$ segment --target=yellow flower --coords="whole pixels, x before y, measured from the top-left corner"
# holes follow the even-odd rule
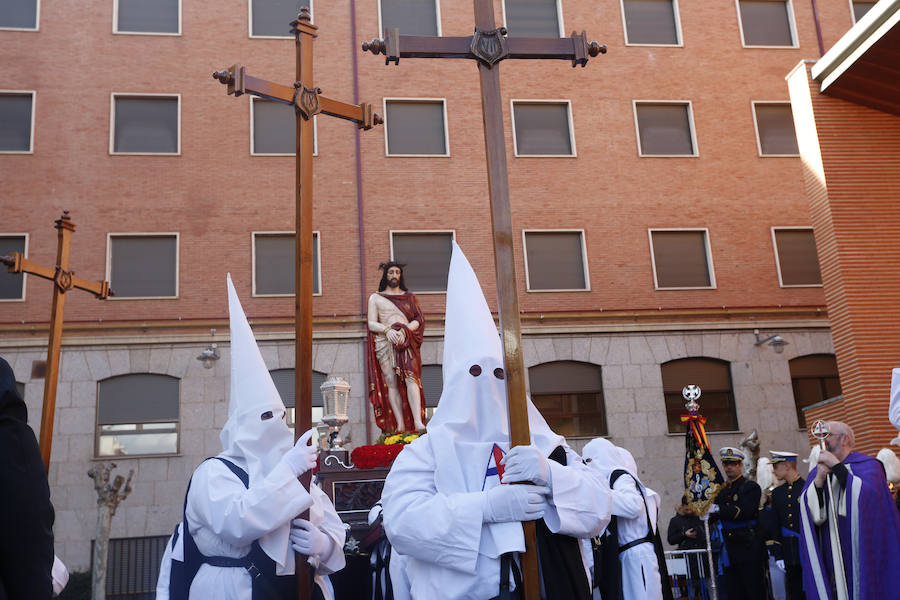
[[[392,436],[385,438],[384,443],[386,445],[392,445],[397,443],[401,441],[402,436],[401,434],[397,434]]]
[[[413,441],[419,437],[419,435],[417,434],[409,434],[403,438],[403,442],[405,443],[409,443]]]

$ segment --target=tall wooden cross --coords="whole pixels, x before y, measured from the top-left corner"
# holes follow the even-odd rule
[[[295,80],[289,87],[248,75],[242,65],[233,65],[225,70],[214,72],[212,76],[227,87],[228,94],[239,96],[246,93],[293,106],[296,113],[296,180],[295,309],[295,440],[312,426],[312,337],[313,247],[312,219],[313,209],[313,117],[319,113],[355,122],[360,129],[368,130],[383,122],[382,118],[373,112],[373,105],[366,103],[356,105],[344,103],[321,95],[322,90],[315,86],[313,74],[313,41],[317,36],[318,27],[311,23],[309,9],[305,7],[291,24],[291,33],[295,35],[296,63]],[[297,553],[298,594],[301,599],[310,597],[309,571],[299,567],[306,563],[306,558]],[[300,477],[304,487],[309,490],[311,472]]]
[[[511,446],[530,444],[525,387],[514,257],[512,243],[513,238],[509,201],[508,178],[498,62],[505,59],[555,59],[572,60],[572,66],[585,66],[589,58],[606,52],[606,47],[595,42],[588,43],[585,32],[573,32],[569,38],[506,38],[507,28],[496,26],[492,0],[474,0],[475,26],[474,35],[465,37],[441,37],[400,35],[398,29],[384,31],[385,38],[363,43],[362,50],[385,55],[385,63],[399,64],[400,58],[452,58],[473,59],[478,62],[482,100],[484,132],[492,221],[500,322],[504,349],[509,411]],[[536,552],[529,551],[536,548],[535,523],[531,521],[523,523],[528,551],[522,557],[525,596],[527,600],[539,598],[539,584]]]
[[[59,219],[55,221],[55,227],[58,231],[57,259],[55,267],[45,267],[34,263],[25,258],[21,253],[15,252],[8,256],[0,256],[0,261],[7,266],[10,273],[29,273],[54,282],[51,317],[39,442],[40,449],[45,468],[49,470],[59,369],[61,341],[66,293],[73,289],[80,289],[92,293],[99,299],[105,299],[114,294],[107,281],[88,281],[75,276],[73,271],[68,269],[71,237],[75,227],[66,209]]]

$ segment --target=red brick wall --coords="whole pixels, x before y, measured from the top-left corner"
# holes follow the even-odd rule
[[[888,420],[891,369],[900,363],[900,280],[896,275],[900,257],[900,161],[900,118],[818,93],[819,84],[808,77],[808,64],[793,72],[790,82],[794,104],[801,107],[806,140],[801,139],[812,220],[816,238],[844,399],[842,414],[828,413],[829,417],[845,421],[854,428],[858,449],[873,455],[897,434]]]

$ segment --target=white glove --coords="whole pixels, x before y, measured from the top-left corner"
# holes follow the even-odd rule
[[[550,486],[550,468],[548,460],[537,447],[530,445],[528,446],[517,446],[512,448],[500,462],[505,466],[503,477],[503,483],[529,482],[538,486]]]
[[[323,556],[327,556],[331,554],[333,542],[328,536],[316,527],[312,525],[310,521],[298,518],[292,521],[290,534],[290,538],[293,550],[308,557],[318,559]]]
[[[64,563],[54,554],[54,562],[51,569],[51,574],[53,590],[53,595],[58,596],[67,585],[69,578],[69,573]]]
[[[779,559],[779,560],[774,561],[778,569],[782,571],[785,571],[785,565],[784,560]]]
[[[317,463],[317,447],[309,444],[314,430],[310,429],[299,438],[294,446],[286,452],[282,459],[293,471],[296,477],[315,467]]]
[[[483,502],[483,522],[488,523],[523,521],[535,520],[542,517],[547,506],[547,496],[550,491],[547,487],[523,484],[515,485],[507,485],[503,484],[493,488],[484,493]]]
[[[714,514],[718,512],[719,512],[720,508],[718,504],[712,504],[708,510],[708,514]]]

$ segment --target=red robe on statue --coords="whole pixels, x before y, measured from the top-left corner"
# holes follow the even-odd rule
[[[379,294],[384,298],[389,300],[402,312],[409,322],[418,321],[419,327],[413,332],[405,324],[393,323],[392,328],[406,331],[404,344],[394,347],[395,371],[398,388],[402,402],[404,424],[411,430],[413,423],[412,413],[407,395],[406,379],[414,379],[418,387],[421,400],[421,422],[425,422],[425,399],[421,381],[421,347],[425,325],[424,317],[414,294],[409,291],[402,294]],[[397,431],[397,421],[390,405],[387,388],[376,353],[375,344],[376,334],[369,330],[367,341],[367,365],[369,385],[369,399],[373,407],[377,425],[384,432]]]

